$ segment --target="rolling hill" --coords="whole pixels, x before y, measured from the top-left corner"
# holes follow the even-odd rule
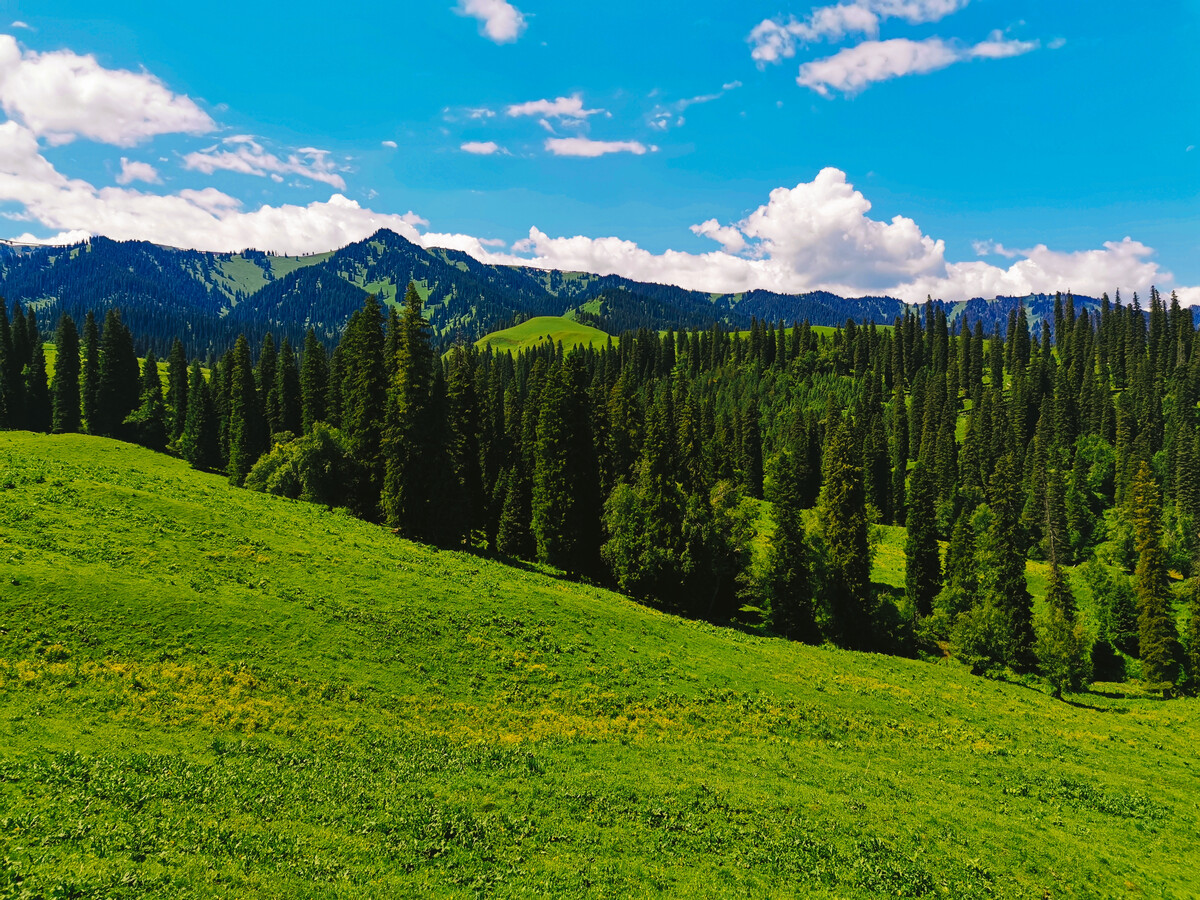
[[[554,344],[562,343],[565,350],[583,346],[603,346],[610,337],[608,333],[568,318],[543,316],[532,318],[512,327],[491,333],[477,341],[475,346],[480,349],[488,347],[497,352],[516,352],[536,347],[547,342]]]
[[[975,679],[959,666],[801,646],[666,616],[608,592],[477,557],[420,546],[334,511],[240,490],[171,458],[103,439],[7,432],[0,442],[0,896],[498,896],[1025,897],[1196,896],[1200,774],[1194,755],[1198,700],[1163,702],[1107,688],[1057,701],[1032,685]]]

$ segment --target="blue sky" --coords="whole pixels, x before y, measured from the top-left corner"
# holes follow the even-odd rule
[[[293,253],[332,248],[387,226],[425,244],[460,247],[483,259],[606,272],[712,290],[827,288],[848,294],[961,297],[1071,288],[1080,293],[1178,288],[1186,302],[1200,302],[1200,74],[1200,2],[1050,4],[1007,0],[845,0],[823,4],[782,0],[677,4],[461,0],[383,4],[195,4],[0,1],[0,183],[0,237],[67,240],[94,233],[214,249],[260,247]]]

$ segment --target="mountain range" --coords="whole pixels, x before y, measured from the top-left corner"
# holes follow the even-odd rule
[[[118,242],[100,236],[75,246],[58,247],[0,242],[0,295],[36,311],[44,334],[63,311],[80,321],[91,310],[100,318],[109,307],[118,307],[141,348],[165,354],[175,336],[182,337],[191,357],[221,354],[241,332],[255,345],[268,330],[298,347],[310,325],[325,342],[335,342],[346,322],[370,292],[389,305],[401,302],[409,280],[415,282],[426,303],[424,308],[441,344],[473,340],[533,316],[569,316],[616,334],[629,329],[748,328],[753,319],[831,325],[854,321],[890,324],[908,308],[903,301],[889,297],[844,298],[822,291],[788,295],[756,290],[738,294],[712,294],[618,277],[482,263],[462,251],[421,247],[392,231],[384,230],[336,251],[299,257],[281,256],[254,250],[223,253],[179,249],[141,241]],[[1023,302],[1035,327],[1045,318],[1052,319],[1053,296],[1037,295],[941,304],[951,321],[982,321],[989,334],[997,323],[1003,332],[1011,309]],[[1096,299],[1075,297],[1076,310],[1097,308]]]

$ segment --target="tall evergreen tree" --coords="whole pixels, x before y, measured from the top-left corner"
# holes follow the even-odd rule
[[[168,399],[171,425],[170,436],[172,440],[177,440],[185,428],[188,403],[189,371],[187,356],[183,341],[177,337],[173,341],[168,361]]]
[[[915,614],[922,617],[930,615],[934,598],[942,588],[942,576],[937,533],[935,504],[937,498],[933,475],[927,462],[923,460],[913,469],[908,496],[905,550],[906,565],[905,586],[906,596]]]
[[[205,380],[199,361],[194,361],[191,366],[189,376],[188,405],[185,417],[185,426],[180,438],[180,453],[194,468],[204,470],[215,470],[221,467],[221,455],[219,446],[218,423],[209,385]]]
[[[871,560],[860,448],[856,444],[855,430],[850,420],[840,418],[832,424],[824,459],[824,476],[820,501],[820,518],[827,557],[825,561],[826,597],[829,604],[832,636],[839,645],[853,649],[867,649],[871,643],[869,612],[871,601],[870,565]]]
[[[99,348],[99,367],[96,394],[95,423],[88,423],[93,433],[114,437],[121,436],[125,419],[139,404],[141,393],[141,373],[134,348],[132,336],[122,321],[118,309],[112,308],[107,312]]]
[[[89,433],[97,434],[100,423],[98,419],[99,367],[99,330],[93,313],[89,311],[86,315],[83,340],[84,350],[82,389],[82,412]]]
[[[74,321],[68,314],[64,313],[60,318],[55,336],[56,352],[55,374],[51,388],[53,409],[53,430],[57,433],[79,432],[81,425],[81,395],[80,380],[81,368],[79,336]]]
[[[289,339],[284,336],[279,352],[276,373],[276,383],[274,393],[277,398],[278,416],[277,430],[299,435],[303,432],[302,392],[300,375]]]
[[[1147,463],[1142,461],[1130,486],[1130,512],[1134,527],[1137,557],[1136,578],[1136,594],[1138,605],[1139,646],[1144,680],[1152,684],[1173,683],[1179,680],[1180,649],[1172,605],[1166,556],[1162,540],[1161,494],[1156,480]]]
[[[240,486],[258,458],[267,448],[266,423],[259,405],[257,388],[248,343],[244,336],[239,336],[232,353],[232,366],[229,372],[229,442],[227,471],[232,483]]]
[[[302,428],[305,433],[309,433],[317,422],[327,421],[327,410],[328,386],[330,379],[330,371],[328,355],[324,347],[317,338],[314,329],[310,327],[306,334],[301,366],[300,379],[302,410]]]
[[[395,375],[387,395],[383,445],[385,472],[381,504],[386,521],[407,536],[417,539],[429,538],[433,527],[430,486],[432,477],[441,464],[435,404],[435,380],[438,363],[432,345],[431,328],[422,313],[423,300],[411,282],[406,292],[396,351]]]
[[[776,459],[773,467],[769,495],[775,522],[765,573],[765,587],[770,606],[772,628],[783,637],[815,644],[819,639],[814,603],[814,589],[802,512],[801,464],[790,451],[784,450]]]

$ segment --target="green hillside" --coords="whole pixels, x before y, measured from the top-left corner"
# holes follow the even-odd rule
[[[476,342],[476,347],[482,349],[489,347],[498,352],[516,352],[533,348],[547,342],[555,343],[562,342],[565,350],[581,346],[604,346],[610,336],[599,329],[562,317],[538,316],[527,320],[515,326],[491,333]]]
[[[1200,771],[1194,751],[1200,703],[1092,693],[1057,701],[1033,686],[976,679],[959,666],[807,647],[665,616],[607,592],[471,556],[418,546],[337,512],[244,491],[165,456],[99,438],[0,433],[0,897],[420,896],[1087,897],[1194,897],[1200,894]]]

